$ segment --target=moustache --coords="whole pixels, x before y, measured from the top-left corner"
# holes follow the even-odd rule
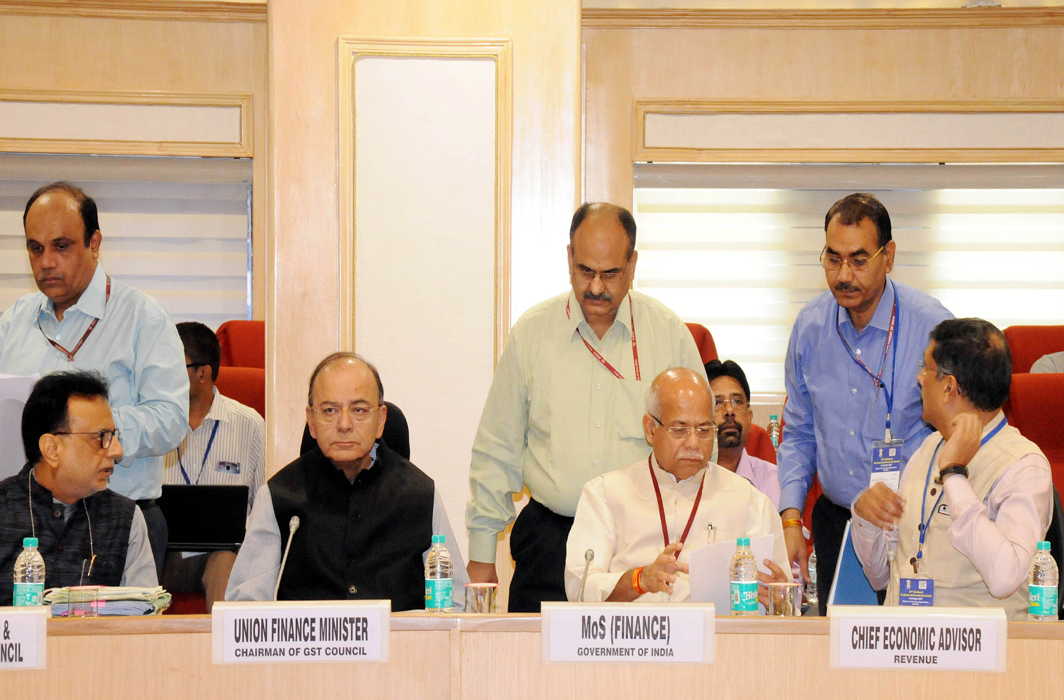
[[[677,453],[676,458],[680,460],[705,461],[706,457],[700,452],[696,450],[682,450]]]
[[[839,282],[834,286],[835,291],[842,292],[856,292],[860,291],[858,287],[849,283],[843,282]]]
[[[612,302],[612,296],[608,292],[604,292],[600,294],[594,294],[589,291],[583,294],[583,299],[591,301]]]

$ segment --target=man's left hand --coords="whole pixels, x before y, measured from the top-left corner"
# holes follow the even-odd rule
[[[758,584],[779,583],[784,583],[791,582],[791,578],[773,561],[769,559],[765,559],[762,564],[770,570],[766,573],[759,569],[757,574]],[[758,601],[768,609],[768,595],[767,590],[763,585],[759,585],[758,590]]]
[[[943,446],[939,458],[939,470],[943,467],[956,464],[967,465],[979,449],[979,443],[983,428],[983,423],[975,412],[965,412],[957,415],[952,419],[950,436]]]

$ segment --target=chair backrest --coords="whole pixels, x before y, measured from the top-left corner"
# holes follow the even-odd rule
[[[1064,432],[1061,428],[1061,420],[1064,415],[1064,374],[1051,373],[1043,374],[1021,374],[1012,374],[1008,414],[1010,422],[1026,437],[1036,443],[1049,458],[1055,484],[1064,486]]]
[[[771,439],[767,430],[759,425],[752,423],[748,431],[746,441],[745,448],[748,454],[773,463],[777,463],[776,451],[772,444]]]
[[[405,459],[410,460],[409,426],[401,409],[393,403],[385,401],[384,403],[387,407],[387,416],[381,439],[390,448]],[[309,426],[305,425],[301,441],[300,456],[316,447],[316,443],[309,433]]]
[[[220,345],[222,366],[232,366],[265,368],[265,325],[263,321],[253,320],[231,320],[223,323],[216,332]]]
[[[1012,362],[1012,372],[1017,373],[1029,373],[1032,364],[1042,356],[1053,352],[1064,351],[1064,325],[1047,325],[1043,326],[1025,325],[1007,327],[1003,331],[1010,350]]]
[[[221,366],[219,370],[219,375],[215,383],[220,393],[256,410],[265,418],[265,369],[254,367],[237,367]]]
[[[694,339],[700,355],[703,364],[710,362],[711,360],[718,359],[718,355],[711,332],[703,325],[696,323],[685,323]]]

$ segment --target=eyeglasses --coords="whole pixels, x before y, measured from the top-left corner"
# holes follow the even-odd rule
[[[939,366],[934,369],[936,377],[940,378],[944,376],[953,376],[954,372],[948,369]],[[922,360],[917,365],[917,374],[918,376],[929,370],[929,369]]]
[[[876,251],[871,254],[859,254],[847,257],[832,253],[828,253],[826,245],[822,250],[819,256],[819,260],[824,269],[830,271],[837,271],[841,270],[842,266],[848,264],[854,272],[861,272],[877,257],[885,250],[885,245],[879,247]]]
[[[747,407],[748,403],[744,397],[735,396],[731,397],[716,396],[714,399],[714,406],[717,411],[724,409],[726,405],[730,405],[733,410],[741,410]]]
[[[110,430],[106,429],[94,432],[53,432],[52,435],[63,436],[88,436],[95,437],[98,441],[101,450],[105,450],[110,447],[114,439],[120,437],[120,431],[117,429]]]
[[[337,404],[328,403],[316,406],[314,410],[323,421],[327,423],[333,423],[340,419],[341,415],[346,411],[351,417],[352,421],[359,423],[366,422],[372,417],[373,413],[379,409],[381,404],[372,405],[360,404],[349,407],[344,407]]]
[[[206,366],[210,363],[200,362],[195,362],[191,363],[186,363],[186,368],[193,368],[202,366]]]
[[[671,437],[677,440],[685,440],[693,431],[697,439],[702,440],[709,440],[716,434],[716,425],[711,423],[694,426],[684,425],[673,425],[665,426],[661,419],[652,414],[648,414],[660,425],[668,432]]]
[[[611,282],[619,278],[623,272],[623,268],[618,268],[601,271],[597,271],[582,265],[576,265],[577,274],[585,281],[589,283],[593,282],[597,276],[604,283]]]

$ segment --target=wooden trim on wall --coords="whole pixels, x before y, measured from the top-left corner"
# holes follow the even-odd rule
[[[130,19],[229,22],[267,22],[267,1],[254,2],[196,1],[184,2],[145,0],[0,0],[0,14]]]
[[[955,148],[941,149],[919,148],[856,148],[834,149],[789,148],[751,149],[652,147],[645,145],[646,116],[650,114],[717,114],[878,113],[1064,113],[1064,100],[1014,100],[896,101],[838,101],[658,100],[639,100],[635,102],[632,149],[634,160],[640,162],[856,162],[897,162],[902,163],[943,162],[967,163],[980,162],[1058,162],[1064,160],[1064,148]]]
[[[510,40],[479,39],[431,40],[403,39],[362,39],[341,37],[338,42],[339,130],[340,287],[339,324],[342,351],[356,349],[356,288],[355,279],[357,243],[355,196],[357,185],[355,171],[355,135],[354,88],[355,62],[362,57],[489,58],[495,61],[495,90],[496,106],[494,234],[494,304],[493,357],[496,362],[501,354],[509,327],[510,305],[512,132],[513,125],[512,50]]]
[[[950,28],[1001,28],[1059,26],[1064,25],[1064,8],[1056,7],[983,7],[948,9],[866,9],[796,10],[774,9],[750,10],[683,9],[657,9],[653,10],[589,8],[582,11],[582,28],[605,29],[662,28],[815,29],[927,29]]]
[[[240,108],[240,143],[172,141],[137,141],[64,139],[0,138],[0,151],[23,153],[54,153],[77,154],[197,156],[220,157],[250,157],[254,156],[253,121],[253,98],[251,94],[208,94],[114,91],[104,92],[32,90],[0,90],[0,102],[41,102],[131,105],[198,106],[213,106],[236,107]]]

